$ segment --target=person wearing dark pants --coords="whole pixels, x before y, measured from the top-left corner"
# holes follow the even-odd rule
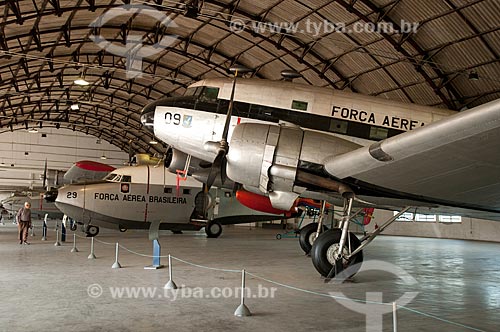
[[[24,207],[21,208],[18,212],[16,216],[16,219],[18,223],[19,237],[20,244],[24,244],[28,245],[31,244],[27,241],[28,237],[28,231],[31,226],[31,212],[30,208],[31,206],[30,202],[25,202]]]

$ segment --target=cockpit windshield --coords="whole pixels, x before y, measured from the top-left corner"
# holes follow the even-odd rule
[[[199,100],[204,101],[210,101],[214,102],[217,101],[218,96],[219,92],[219,88],[215,87],[212,87],[202,86],[200,87],[192,87],[187,89],[184,95],[185,96],[194,96],[198,97]]]
[[[103,180],[111,182],[120,182],[122,176],[119,174],[113,173],[111,173],[106,176],[105,176]]]

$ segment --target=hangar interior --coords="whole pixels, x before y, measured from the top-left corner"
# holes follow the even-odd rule
[[[127,165],[132,155],[145,154],[165,159],[169,147],[141,125],[141,109],[160,98],[182,96],[190,84],[206,78],[233,76],[230,69],[236,66],[249,69],[244,77],[280,81],[284,70],[297,72],[296,83],[461,112],[500,99],[500,3],[496,0],[442,0],[417,2],[408,0],[285,0],[281,1],[211,0],[170,1],[166,0],[12,0],[0,2],[3,14],[0,26],[0,199],[16,194],[37,196],[44,191],[44,180],[82,160],[105,163],[117,168]],[[176,330],[256,329],[365,331],[369,321],[382,324],[385,332],[394,322],[389,311],[369,319],[324,295],[340,291],[348,297],[366,300],[370,292],[383,292],[383,302],[394,301],[402,292],[419,292],[415,300],[397,313],[402,331],[496,331],[500,322],[499,258],[500,222],[465,217],[442,219],[436,214],[434,219],[409,212],[384,232],[366,251],[364,260],[387,261],[400,267],[416,280],[416,287],[386,273],[368,272],[341,286],[324,283],[300,249],[292,229],[300,220],[289,221],[287,229],[261,229],[257,223],[225,227],[221,239],[206,239],[204,232],[162,233],[163,255],[171,254],[193,265],[174,260],[176,281],[185,289],[236,286],[242,276],[222,270],[246,270],[265,279],[248,276],[248,283],[255,289],[263,285],[277,287],[277,297],[260,302],[254,298],[246,301],[254,317],[233,318],[234,298],[208,299],[185,298],[173,301],[145,296],[118,300],[107,294],[95,300],[88,291],[89,285],[162,287],[168,280],[168,269],[143,270],[150,261],[151,247],[147,231],[131,230],[124,234],[105,229],[96,239],[97,260],[86,260],[91,240],[76,232],[80,253],[71,252],[73,231],[60,246],[53,246],[60,219],[48,220],[48,241],[40,241],[42,221],[37,220],[31,246],[20,246],[15,242],[17,228],[5,214],[0,229],[1,292],[6,298],[0,316],[0,330],[134,330],[157,331],[170,325]],[[356,229],[359,234],[375,232],[382,222],[393,216],[393,211],[375,210],[371,223]],[[120,256],[125,269],[110,269],[115,257],[114,243],[122,244]],[[131,68],[130,52],[141,59],[140,67]],[[137,41],[148,51],[136,51]],[[281,240],[275,240],[276,233],[285,234]],[[390,25],[394,30],[375,30]],[[6,309],[22,307],[14,313]],[[148,9],[157,14],[147,16]]]

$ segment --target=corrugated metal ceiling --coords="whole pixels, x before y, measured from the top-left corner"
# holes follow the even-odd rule
[[[0,132],[14,130],[43,121],[43,125],[58,125],[98,136],[127,151],[130,139],[136,152],[162,152],[162,146],[149,146],[150,135],[140,127],[139,114],[143,104],[169,94],[182,94],[187,85],[201,78],[228,75],[228,68],[236,63],[254,69],[254,76],[276,80],[280,79],[280,70],[293,69],[302,73],[301,82],[338,89],[349,89],[359,93],[459,110],[478,105],[500,97],[500,2],[496,0],[342,0],[282,1],[214,0],[179,2],[162,0],[132,1],[133,6],[149,6],[174,22],[167,27],[143,12],[123,13],[95,29],[89,26],[93,21],[130,1],[106,0],[46,0],[42,1],[0,1],[3,14],[0,24],[0,76],[2,87],[1,104],[4,120],[0,120]],[[153,44],[167,35],[175,35],[176,41],[143,59],[143,76],[132,78],[126,76],[126,62],[122,56],[97,46],[92,39],[91,35],[100,35],[118,47],[124,47],[128,35],[140,36],[145,44]],[[391,24],[398,30],[403,22],[419,24],[415,32],[372,31],[374,26]],[[73,81],[83,72],[92,84],[87,87],[74,86]],[[68,104],[78,101],[85,102],[78,113],[68,110]],[[199,6],[191,15],[186,15],[186,5]],[[469,80],[471,71],[479,74],[479,80]],[[235,31],[235,23],[244,24],[243,31]],[[334,32],[332,26],[345,26],[346,30]],[[351,31],[367,26],[369,31]]]

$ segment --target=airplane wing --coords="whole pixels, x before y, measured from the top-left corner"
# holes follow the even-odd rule
[[[83,161],[79,161],[73,164],[64,175],[64,179],[65,183],[85,182],[90,181],[100,180],[110,172],[116,169],[109,165],[97,162],[84,160]]]
[[[444,205],[476,210],[498,215],[500,211],[500,100],[496,100],[437,122],[337,156],[328,158],[324,164],[325,170],[331,175],[356,188],[362,192],[382,194],[388,197],[397,197]]]

